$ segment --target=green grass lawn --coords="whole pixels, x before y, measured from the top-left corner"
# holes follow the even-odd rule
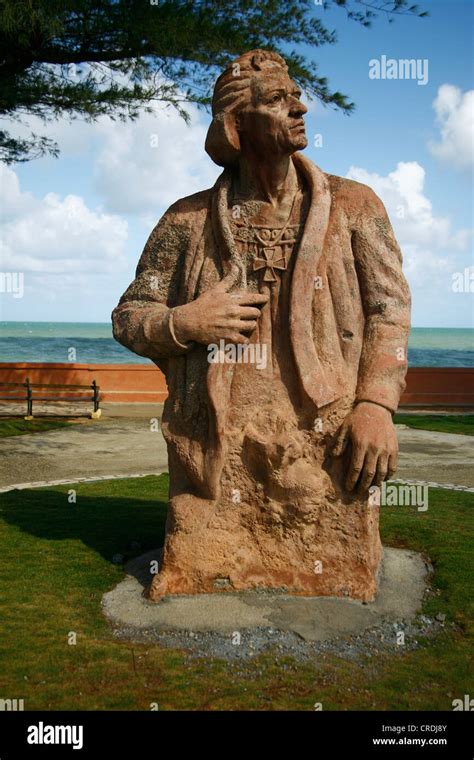
[[[0,438],[29,434],[39,432],[44,432],[50,430],[64,427],[73,423],[68,420],[42,420],[38,419],[28,420],[13,418],[11,419],[0,419]]]
[[[453,433],[462,434],[471,436],[474,435],[474,415],[414,415],[396,414],[393,421],[397,424],[404,424],[412,428],[438,432]]]
[[[469,646],[472,641],[472,612],[468,605],[472,581],[472,522],[474,495],[430,489],[429,511],[422,513],[407,507],[382,507],[382,536],[385,544],[426,552],[435,565],[433,585],[437,592],[424,605],[425,614],[446,613],[447,623],[456,622],[457,630],[448,629],[412,652],[376,655],[355,663],[331,656],[305,664],[267,652],[238,666],[210,658],[185,660],[183,651],[114,640],[99,607],[102,594],[121,580],[124,571],[110,561],[115,552],[129,555],[127,548],[131,540],[140,542],[142,552],[161,544],[164,531],[168,479],[164,476],[76,485],[77,503],[68,503],[69,486],[9,492],[1,496],[0,533],[1,566],[0,595],[4,603],[0,623],[0,697],[25,698],[25,709],[87,709],[150,710],[150,703],[157,702],[160,710],[185,709],[312,710],[315,702],[323,702],[323,710],[416,710],[420,709],[451,710],[451,700],[473,692],[469,668]],[[77,645],[68,645],[68,633],[77,633]]]

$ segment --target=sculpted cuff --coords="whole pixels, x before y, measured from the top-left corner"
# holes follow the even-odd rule
[[[366,398],[356,398],[355,402],[355,406],[356,405],[360,403],[370,403],[381,407],[388,411],[389,411],[392,416],[395,414],[396,409],[393,408],[384,403],[370,399]]]
[[[184,350],[188,350],[192,347],[193,343],[192,341],[186,344],[181,343],[177,338],[175,332],[173,320],[173,316],[174,308],[172,308],[169,313],[168,322],[168,326],[171,337],[175,345],[179,348]]]

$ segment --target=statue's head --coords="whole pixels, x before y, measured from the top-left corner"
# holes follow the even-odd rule
[[[301,92],[289,76],[287,65],[281,56],[271,51],[253,50],[242,55],[229,65],[216,81],[212,102],[213,119],[207,135],[205,149],[216,164],[227,167],[237,161],[242,152],[253,156],[288,155],[307,146],[303,116],[307,109],[300,100]]]

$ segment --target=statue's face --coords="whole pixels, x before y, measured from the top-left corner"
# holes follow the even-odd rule
[[[308,143],[306,136],[303,115],[307,112],[307,108],[300,100],[301,93],[297,86],[283,70],[275,69],[255,77],[252,81],[252,101],[238,116],[236,122],[243,150],[248,143],[254,152],[267,154],[289,155],[306,147]]]

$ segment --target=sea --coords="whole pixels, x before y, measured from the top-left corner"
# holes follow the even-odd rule
[[[111,323],[47,322],[19,322],[0,322],[0,362],[63,362],[74,361],[78,363],[90,364],[150,363],[149,359],[137,355],[129,351],[114,340]],[[423,367],[474,367],[474,328],[418,328],[414,327],[411,332],[409,342],[409,365]]]

